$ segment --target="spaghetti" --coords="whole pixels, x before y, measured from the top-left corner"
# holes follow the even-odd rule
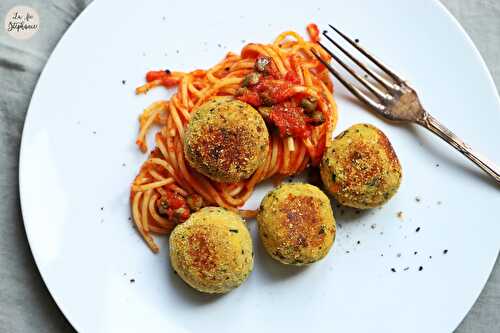
[[[155,102],[145,109],[139,118],[140,130],[136,143],[142,152],[148,151],[146,136],[153,125],[160,125],[161,129],[155,136],[155,148],[141,167],[131,187],[130,198],[134,223],[140,234],[153,252],[160,251],[151,234],[168,234],[176,225],[188,218],[190,213],[205,205],[215,205],[239,212],[244,217],[255,217],[256,211],[238,210],[249,198],[257,184],[272,177],[278,179],[301,172],[310,165],[315,165],[319,163],[337,120],[336,106],[333,97],[333,86],[326,69],[311,53],[312,48],[327,62],[331,59],[316,42],[319,37],[317,26],[311,23],[307,29],[312,40],[307,41],[291,30],[279,35],[272,44],[247,44],[239,55],[229,52],[221,62],[207,70],[196,70],[191,72],[149,71],[146,76],[147,83],[136,89],[136,94],[144,94],[154,87],[163,86],[167,88],[177,87],[177,91],[170,99]],[[233,96],[259,109],[269,125],[270,145],[266,159],[251,177],[238,183],[218,183],[197,172],[187,164],[183,151],[183,135],[192,111],[213,96]],[[260,82],[251,82],[255,73],[259,74]],[[305,113],[313,107],[316,113],[312,115]],[[318,116],[321,121],[313,123]]]

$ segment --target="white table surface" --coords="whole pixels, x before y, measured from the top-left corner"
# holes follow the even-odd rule
[[[12,39],[4,30],[0,28],[0,332],[70,332],[74,331],[50,296],[37,270],[27,242],[20,210],[18,186],[18,156],[23,123],[28,106],[36,81],[52,50],[64,32],[80,12],[89,4],[92,0],[0,0],[0,20],[2,24],[8,10],[17,5],[27,5],[35,8],[39,12],[41,29],[31,40],[23,41]],[[500,82],[500,0],[495,0],[441,0],[457,18],[474,41],[482,54],[498,86]],[[485,333],[500,332],[500,263],[498,259],[494,270],[485,288],[474,306],[455,332],[459,333]]]

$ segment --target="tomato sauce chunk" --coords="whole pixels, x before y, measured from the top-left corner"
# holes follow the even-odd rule
[[[305,118],[304,111],[301,107],[293,106],[287,103],[284,104],[278,105],[273,106],[270,115],[270,119],[278,129],[281,137],[285,137],[290,136],[302,139],[311,136],[312,126],[307,123]]]

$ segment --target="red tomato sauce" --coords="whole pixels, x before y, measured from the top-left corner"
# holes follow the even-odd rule
[[[186,201],[183,197],[171,191],[167,191],[157,202],[158,210],[159,214],[167,218],[168,220],[178,222],[176,223],[184,222],[190,215],[190,211]]]
[[[256,108],[265,107],[270,107],[265,117],[267,122],[277,127],[281,137],[286,137],[290,136],[302,139],[310,136],[312,132],[313,127],[310,123],[310,118],[305,114],[304,109],[300,106],[300,102],[305,95],[294,90],[294,86],[300,84],[301,80],[295,71],[291,70],[284,75],[280,74],[272,60],[266,57],[258,56],[256,60],[255,71],[249,75],[257,75],[258,79],[248,80],[243,83],[237,98],[251,105]],[[258,68],[257,63],[265,58],[269,61],[264,70]]]
[[[307,123],[303,108],[291,105],[293,103],[285,103],[273,106],[269,117],[274,124],[278,129],[281,137],[285,137],[290,136],[303,139],[309,137],[312,132],[312,126]]]
[[[168,88],[169,88],[173,87],[177,85],[179,81],[178,78],[173,77],[170,72],[169,70],[159,70],[157,71],[151,71],[147,72],[146,77],[146,81],[149,82],[160,80],[162,85]]]

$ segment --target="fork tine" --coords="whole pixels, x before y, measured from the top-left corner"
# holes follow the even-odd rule
[[[327,48],[320,42],[318,40],[318,44],[336,61],[353,76],[360,82],[370,91],[382,101],[391,99],[392,98],[389,94],[385,93],[378,88],[367,80],[363,78],[358,74],[349,66],[339,58]]]
[[[329,25],[331,28],[348,42],[365,56],[380,68],[390,76],[399,84],[406,82],[401,78],[385,65],[380,61],[351,39],[339,30],[330,24]]]
[[[339,44],[328,35],[326,29],[322,34],[333,44],[355,63],[380,84],[389,91],[399,90],[399,88],[395,85],[383,78],[379,75],[368,68],[367,66],[352,55]],[[323,48],[327,49],[324,46]]]
[[[348,90],[360,100],[365,103],[370,107],[378,111],[382,112],[385,110],[385,106],[381,104],[374,101],[364,93],[360,90],[344,79],[336,70],[320,57],[316,50],[312,49],[310,50],[316,58],[328,69],[330,73],[332,73]]]

